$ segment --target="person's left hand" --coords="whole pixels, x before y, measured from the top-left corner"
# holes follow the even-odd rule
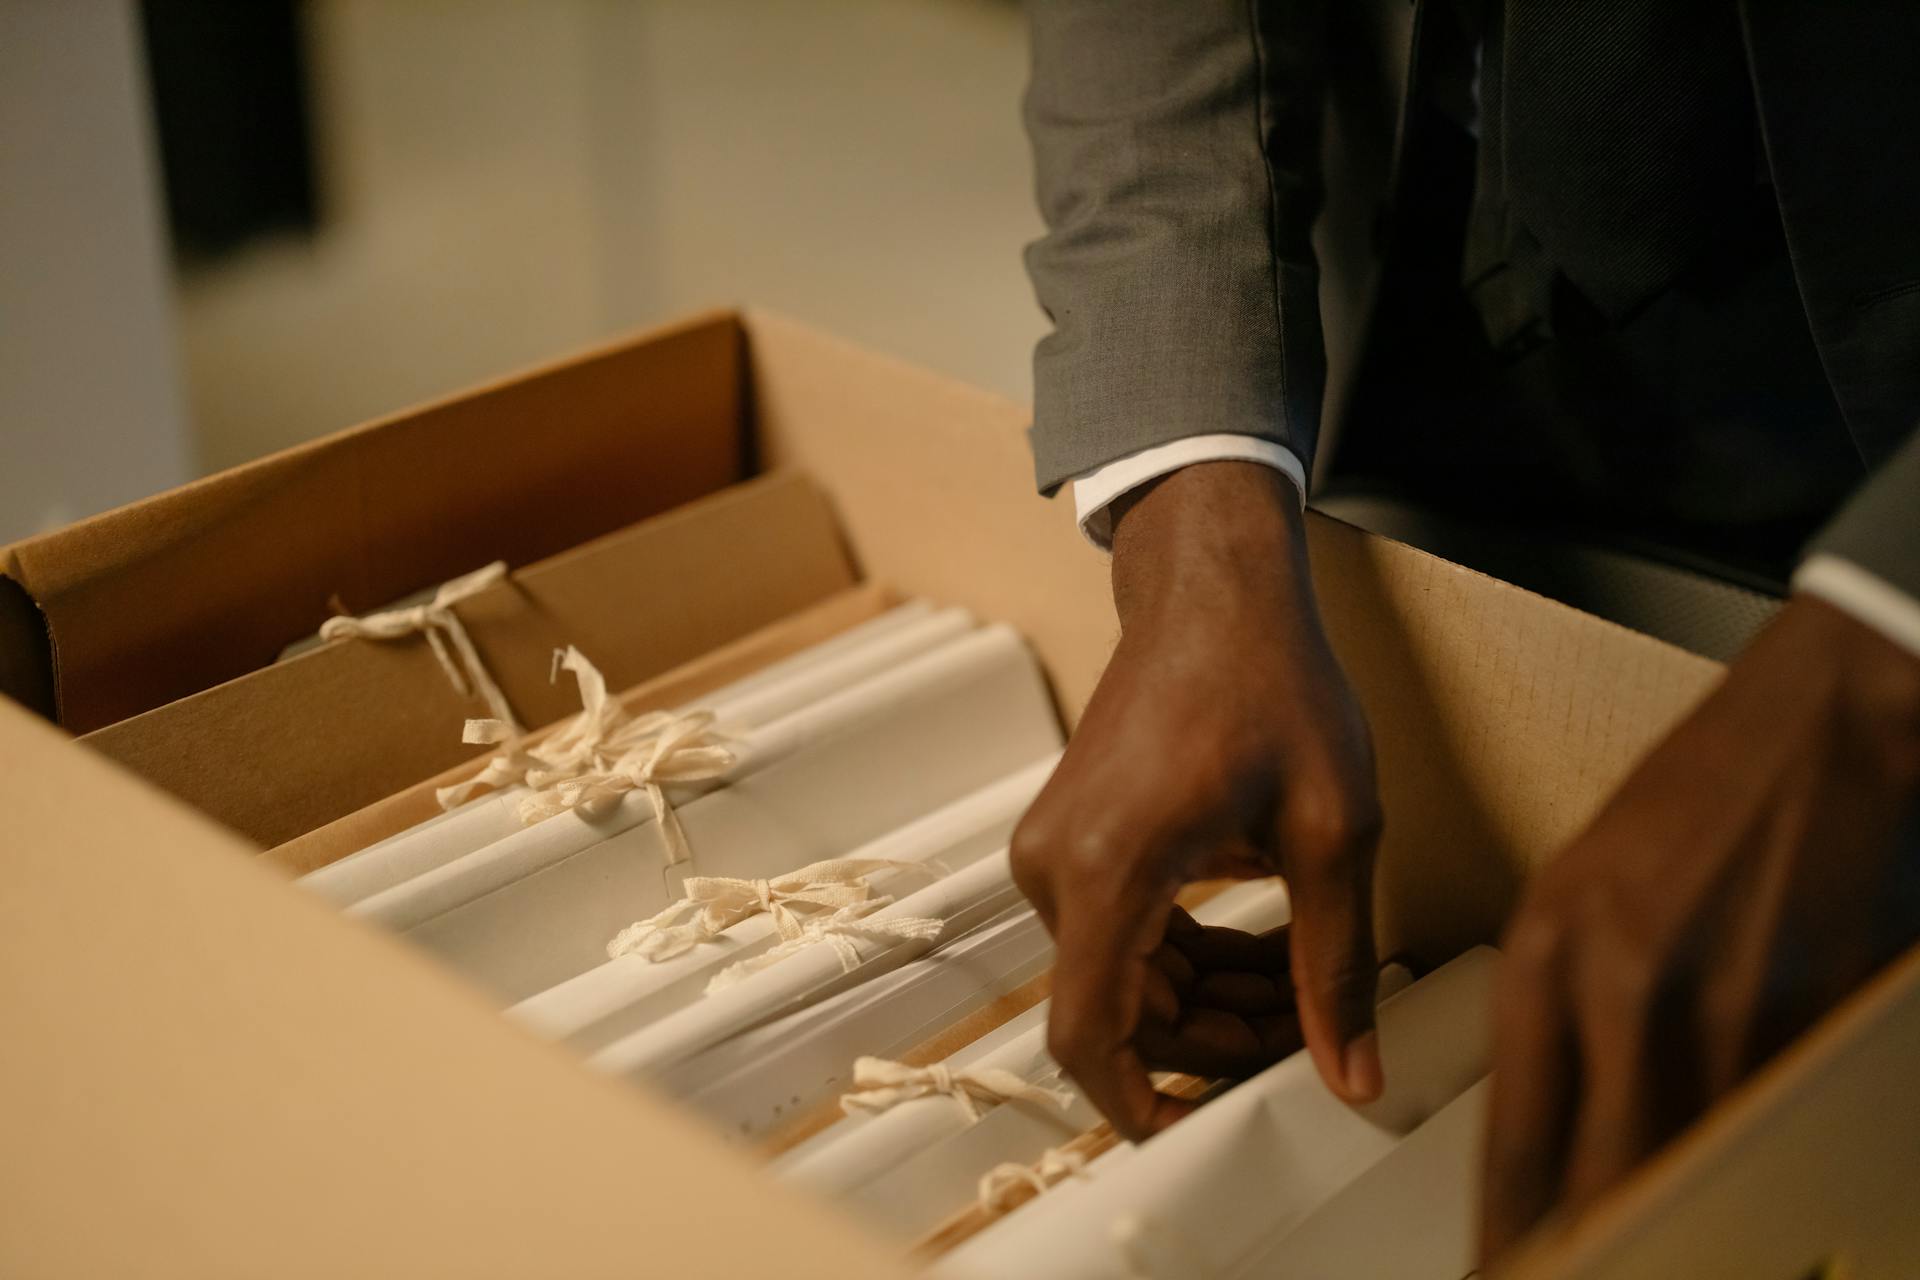
[[[1583,835],[1536,876],[1508,930],[1495,1010],[1494,1077],[1484,1182],[1482,1252],[1495,1259],[1552,1210],[1576,1214],[1920,933],[1912,871],[1919,850],[1899,838],[1920,794],[1920,659],[1822,601],[1796,597],[1731,669],[1722,684],[1636,769]]]

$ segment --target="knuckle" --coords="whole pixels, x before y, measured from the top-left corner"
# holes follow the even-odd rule
[[[1061,855],[1077,874],[1095,873],[1112,867],[1120,856],[1121,842],[1111,828],[1104,824],[1088,823],[1079,828],[1061,845]]]
[[[1030,814],[1017,824],[1009,841],[1009,861],[1011,873],[1017,885],[1024,889],[1043,880],[1051,854],[1057,842],[1049,825],[1043,820]]]
[[[1337,785],[1316,784],[1295,789],[1288,797],[1287,835],[1298,855],[1323,864],[1341,865],[1369,854],[1384,830],[1384,818],[1373,795]]]

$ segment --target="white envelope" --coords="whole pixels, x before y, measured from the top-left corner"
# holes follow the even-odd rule
[[[1310,1218],[1487,1073],[1491,993],[1497,952],[1479,946],[1381,1004],[1378,1021],[1387,1091],[1367,1108],[1351,1109],[1323,1086],[1304,1050],[1215,1099],[1191,1117],[1138,1146],[1119,1146],[1091,1164],[1084,1178],[1067,1179],[959,1246],[936,1264],[933,1273],[951,1280],[1043,1276],[1053,1280],[1088,1280],[1128,1274],[1214,1278],[1240,1274],[1243,1264]],[[1177,1258],[1177,1270],[1159,1270]]]
[[[975,1123],[950,1099],[935,1097],[908,1101],[882,1114],[850,1116],[774,1161],[774,1175],[840,1201],[875,1229],[914,1238],[933,1228],[973,1197],[980,1175],[1003,1162],[1031,1163],[1045,1151],[1095,1126],[1101,1116],[1062,1075],[1045,1050],[1048,1002],[1043,1002],[946,1060],[954,1070],[976,1067],[1002,1068],[1036,1084],[1066,1089],[1073,1102],[1066,1110],[1018,1101],[990,1108]],[[1201,906],[1194,914],[1203,922],[1263,933],[1288,922],[1288,897],[1278,881],[1258,881],[1235,886]]]
[[[934,610],[923,601],[897,608],[721,688],[699,702],[725,725],[746,729],[764,725],[967,633],[976,623],[965,609]],[[518,786],[487,793],[303,876],[297,883],[344,908],[512,834],[522,826],[515,809],[527,790]],[[674,710],[684,713],[695,708],[684,705]]]
[[[1053,768],[1056,758],[1051,755],[844,855],[854,859],[938,865],[945,893],[935,892],[927,878],[906,871],[877,873],[868,880],[877,891],[908,899],[876,912],[875,920],[918,917],[947,920],[999,886],[1012,887],[1004,865],[1004,847],[1014,825]],[[658,962],[634,953],[609,960],[510,1008],[507,1015],[547,1039],[564,1040],[581,1052],[594,1050],[699,1000],[709,979],[725,967],[763,953],[778,940],[771,916],[761,914],[749,917],[687,953]],[[837,953],[823,942],[814,956],[793,955],[760,973],[762,987],[787,1007],[797,1007],[810,994],[825,994],[844,971]],[[892,944],[904,949],[900,961],[930,949],[936,941],[907,939]],[[994,867],[957,882],[949,879],[997,853]],[[855,937],[852,945],[869,958],[886,944]]]
[[[979,630],[743,736],[740,760],[724,781],[671,789],[694,860],[680,869],[690,875],[762,877],[835,856],[1058,749],[1061,735],[1036,664],[1015,632],[999,625]],[[624,926],[660,911],[679,890],[664,873],[667,855],[646,793],[637,790],[593,818],[567,811],[349,907],[349,911],[407,934],[510,1004],[605,962],[607,942]]]

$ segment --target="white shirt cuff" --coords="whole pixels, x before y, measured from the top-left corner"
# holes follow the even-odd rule
[[[1270,466],[1289,478],[1304,507],[1306,480],[1304,464],[1292,450],[1264,438],[1236,433],[1219,433],[1184,438],[1132,453],[1076,478],[1072,484],[1078,523],[1084,535],[1100,549],[1110,549],[1112,530],[1110,506],[1118,498],[1137,487],[1186,466],[1207,461],[1250,461]]]
[[[1792,575],[1791,585],[1794,592],[1818,597],[1920,656],[1920,601],[1851,561],[1830,554],[1818,553],[1808,557]]]

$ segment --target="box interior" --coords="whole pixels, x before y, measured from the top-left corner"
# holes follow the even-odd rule
[[[42,1270],[238,1271],[333,1272],[377,1258],[384,1269],[597,1273],[658,1268],[888,1275],[898,1264],[827,1212],[757,1177],[750,1162],[661,1100],[605,1081],[500,1020],[457,980],[394,940],[307,901],[231,834],[12,706],[0,706],[0,747],[18,857],[0,908],[0,987],[15,1018],[0,1071],[9,1159],[0,1184],[32,1231],[9,1234],[0,1254]],[[326,614],[330,592],[369,608],[499,556],[522,565],[769,467],[800,470],[824,491],[862,578],[1014,624],[1036,649],[1069,725],[1086,702],[1116,636],[1103,558],[1076,535],[1067,505],[1033,498],[1023,409],[757,311],[707,316],[335,437],[6,550],[5,570],[31,597],[51,635],[60,713],[70,730],[92,729],[254,670]],[[1330,633],[1372,719],[1387,820],[1378,883],[1380,946],[1437,961],[1494,936],[1529,868],[1552,854],[1653,740],[1712,685],[1717,665],[1408,548],[1312,515],[1313,561]],[[1826,1060],[1797,1052],[1712,1122],[1742,1134],[1827,1086]],[[1885,1015],[1849,1043],[1910,1064],[1920,976],[1904,971]],[[0,672],[32,668],[31,642],[15,626]],[[1531,1274],[1574,1274],[1558,1253]],[[763,589],[740,564],[739,590]]]

